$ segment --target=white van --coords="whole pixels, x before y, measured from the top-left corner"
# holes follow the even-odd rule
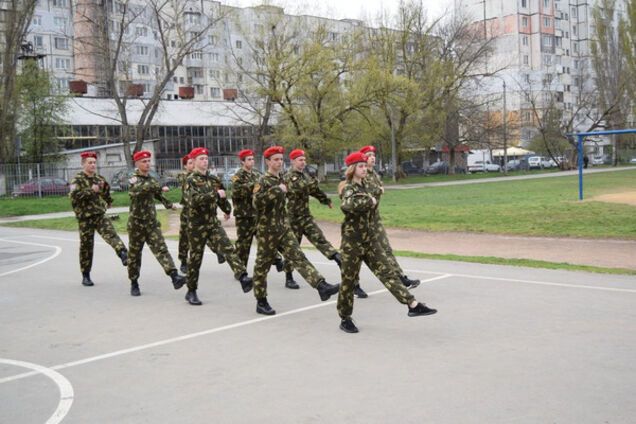
[[[528,168],[531,169],[541,169],[543,160],[543,157],[539,156],[532,156],[528,158]]]

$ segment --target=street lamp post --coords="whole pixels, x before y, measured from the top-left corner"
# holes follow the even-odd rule
[[[503,85],[503,118],[502,116],[503,124],[503,152],[504,156],[503,165],[503,169],[504,175],[507,174],[507,167],[506,169],[507,161],[507,121],[506,98],[506,84],[505,80],[501,77]]]

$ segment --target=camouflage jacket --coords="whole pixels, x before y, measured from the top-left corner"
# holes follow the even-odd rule
[[[383,185],[380,177],[374,169],[370,169],[367,174],[364,181],[368,192],[375,197],[379,205],[382,194],[383,194],[382,189]]]
[[[186,183],[188,176],[192,173],[187,171],[181,171],[177,176],[177,181],[179,184],[182,190],[182,195],[179,203],[183,206],[185,207],[186,206],[185,197],[185,193]]]
[[[364,180],[361,184],[350,182],[345,185],[341,193],[341,209],[344,213],[345,217],[341,227],[343,239],[368,242],[370,241],[376,232],[372,218],[375,208],[373,204],[373,196]]]
[[[265,231],[276,234],[281,233],[289,227],[287,222],[286,211],[286,193],[278,186],[284,182],[282,177],[273,175],[267,171],[260,179],[258,183],[254,186],[253,193],[253,205],[257,212],[257,232],[261,231]]]
[[[163,195],[162,189],[159,183],[156,179],[149,175],[144,176],[137,169],[129,180],[130,212],[129,221],[134,221],[148,222],[156,220],[155,199],[158,200],[168,209],[172,207],[172,203]]]
[[[219,178],[211,173],[201,174],[197,172],[193,172],[187,177],[184,193],[188,215],[188,219],[195,224],[203,225],[218,222],[217,213],[217,206],[226,213],[231,213],[231,205],[227,198],[221,199],[217,190],[224,190],[224,186]]]
[[[71,183],[69,196],[70,196],[73,209],[76,216],[79,219],[105,214],[108,205],[112,204],[113,200],[110,194],[110,186],[102,176],[97,174],[89,176],[82,171],[76,174]],[[100,191],[96,193],[91,187],[95,184],[100,185]]]
[[[261,174],[255,170],[247,171],[241,168],[232,178],[232,202],[234,206],[234,217],[251,217],[256,216],[256,211],[254,208],[252,201],[252,196],[254,187],[258,182],[261,176]]]
[[[288,204],[287,209],[290,217],[299,216],[310,216],[311,214],[309,207],[309,197],[312,196],[319,200],[320,204],[327,205],[331,204],[331,201],[325,193],[319,188],[318,180],[302,172],[291,170],[283,177],[288,190],[287,195]]]

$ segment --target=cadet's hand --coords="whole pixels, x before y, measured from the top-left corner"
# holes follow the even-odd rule
[[[381,193],[385,194],[384,193],[384,190],[385,192],[384,187],[379,188],[381,189]]]
[[[164,186],[161,188],[162,192],[168,192],[170,190],[169,187],[165,186]]]
[[[287,189],[286,185],[281,183],[279,186],[280,189],[285,193],[287,193]]]
[[[330,202],[328,205],[329,209],[333,209],[333,204]]]
[[[91,187],[94,192],[97,193],[100,191],[100,186],[97,184],[93,184],[92,187]]]
[[[373,207],[374,206],[378,205],[377,204],[377,201],[375,197],[371,197]]]
[[[230,218],[230,214],[224,213],[224,217],[225,221],[228,221]]]
[[[217,192],[220,198],[224,199],[225,197],[226,199],[226,194],[225,190],[221,189],[220,188]]]

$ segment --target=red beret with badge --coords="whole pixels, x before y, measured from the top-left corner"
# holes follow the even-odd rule
[[[304,156],[305,156],[305,152],[303,150],[299,149],[296,149],[291,151],[289,156],[291,160],[293,160],[299,157]]]
[[[143,159],[150,158],[152,155],[150,151],[142,150],[143,151],[139,151],[133,154],[133,159],[135,162]]]
[[[238,154],[239,159],[242,160],[249,156],[254,156],[254,152],[252,150],[248,149],[243,149],[245,150],[241,150]]]
[[[366,155],[361,152],[357,151],[359,152],[354,152],[350,154],[345,158],[345,162],[346,166],[355,165],[353,164],[362,163],[366,163],[367,161]]]
[[[281,146],[272,146],[270,147],[264,151],[264,157],[267,159],[276,154],[284,154],[284,148]]]
[[[86,151],[88,152],[83,152],[79,155],[82,159],[87,158],[93,158],[97,159],[97,153],[92,151]]]
[[[363,154],[371,153],[375,153],[376,152],[376,148],[374,146],[368,145],[369,146],[365,146],[360,149],[359,152]]]
[[[190,158],[194,159],[199,156],[203,155],[208,156],[209,154],[209,152],[207,148],[202,147],[193,148],[189,155],[191,157]]]

